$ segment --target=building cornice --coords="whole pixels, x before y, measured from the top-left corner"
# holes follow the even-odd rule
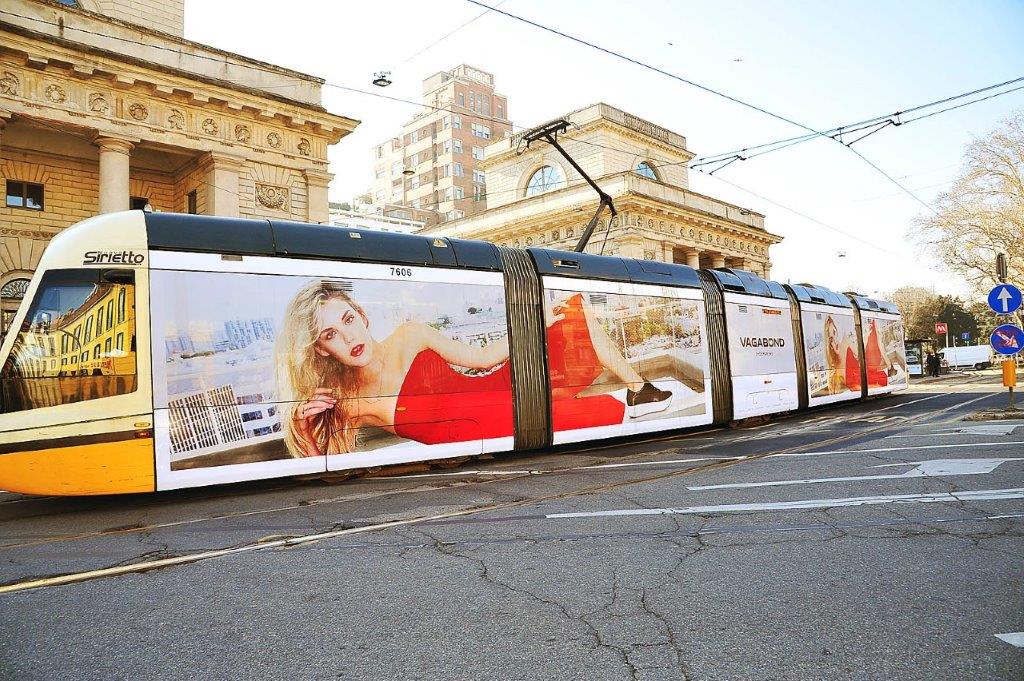
[[[320,104],[312,104],[239,83],[136,58],[130,55],[33,30],[4,20],[0,13],[0,31],[22,38],[19,45],[17,40],[6,39],[0,47],[0,52],[16,55],[33,68],[42,69],[52,65],[69,71],[69,75],[80,78],[96,77],[112,81],[120,87],[130,86],[137,82],[153,86],[153,73],[163,74],[169,80],[181,79],[175,88],[166,93],[178,92],[204,104],[211,103],[215,106],[221,101],[225,104],[239,97],[211,96],[195,86],[199,83],[246,96],[247,106],[264,118],[282,117],[301,127],[308,124],[321,129],[336,142],[359,124],[357,120],[327,112]],[[32,49],[31,40],[45,45],[44,49]],[[125,64],[135,67],[136,74],[126,73]],[[270,102],[277,102],[281,107],[266,106]],[[298,73],[296,77],[310,78]]]

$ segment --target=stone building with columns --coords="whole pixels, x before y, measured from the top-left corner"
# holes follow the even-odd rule
[[[0,181],[6,185],[6,202],[0,206],[0,297],[6,314],[17,307],[18,298],[50,238],[66,226],[94,214],[149,206],[154,210],[328,222],[328,147],[353,130],[359,121],[326,112],[320,101],[323,80],[184,39],[184,0],[5,0],[0,8]]]
[[[694,267],[736,267],[769,277],[771,266],[769,248],[783,239],[765,230],[762,214],[689,190],[688,163],[693,157],[683,136],[601,102],[566,115],[571,127],[558,137],[559,143],[614,201],[619,216],[609,223],[609,212],[604,213],[585,251],[687,264]],[[526,148],[519,134],[493,143],[485,148],[486,211],[468,218],[425,229],[426,233],[467,238],[478,238],[514,247],[540,246],[573,250],[599,201],[595,192],[555,149],[543,142],[535,142]]]

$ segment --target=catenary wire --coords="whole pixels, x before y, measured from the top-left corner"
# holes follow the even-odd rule
[[[477,0],[465,0],[470,3],[574,42],[683,83],[789,124],[803,129],[817,136],[822,136],[822,132],[788,117],[775,113],[764,108],[647,63],[564,32],[500,9]],[[903,192],[932,212],[937,211],[892,176],[850,146],[844,145]]]

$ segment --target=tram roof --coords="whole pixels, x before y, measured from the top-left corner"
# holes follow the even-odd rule
[[[537,248],[527,248],[536,265],[538,270],[542,275],[546,275],[661,285],[690,288],[700,288],[700,280],[696,270],[685,265],[615,256],[605,256],[571,251]]]
[[[901,314],[897,306],[893,302],[863,296],[854,292],[847,292],[845,295],[849,297],[853,302],[855,307],[862,311],[872,311],[883,312],[893,314]]]
[[[756,296],[776,298],[786,300],[788,296],[782,284],[774,281],[764,279],[749,271],[733,268],[716,268],[708,270],[722,291]]]
[[[238,255],[320,258],[479,269],[501,271],[501,265],[497,247],[489,242],[405,234],[268,219],[250,219],[157,212],[145,213],[149,247],[158,250],[196,251]]]
[[[803,302],[821,304],[847,308],[852,308],[853,304],[849,298],[843,294],[837,293],[825,287],[806,283],[803,284],[785,285],[785,288],[789,289],[799,301]]]

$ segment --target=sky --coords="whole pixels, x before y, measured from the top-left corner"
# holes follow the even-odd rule
[[[689,149],[700,157],[799,135],[807,131],[684,83],[461,0],[380,0],[373,2],[294,0],[271,11],[241,0],[186,1],[185,37],[326,79],[322,100],[327,110],[363,121],[357,129],[330,150],[331,200],[344,201],[369,189],[373,177],[371,147],[394,136],[419,107],[345,90],[338,85],[420,102],[423,78],[464,62],[495,74],[497,92],[508,96],[508,115],[519,131],[600,100],[684,135]],[[897,111],[1024,75],[1024,1],[873,1],[853,3],[649,0],[643,3],[594,1],[484,0],[500,9],[560,30],[819,130]],[[786,240],[771,249],[772,277],[783,282],[805,282],[877,296],[909,284],[968,298],[970,290],[923,249],[913,234],[915,221],[959,173],[965,145],[997,128],[1003,119],[1024,108],[1024,89],[901,127],[888,127],[852,147],[916,195],[913,199],[850,149],[824,138],[732,165],[712,175],[690,171],[690,189],[765,214],[765,227]],[[393,84],[383,90],[369,84],[377,70],[390,70]]]

